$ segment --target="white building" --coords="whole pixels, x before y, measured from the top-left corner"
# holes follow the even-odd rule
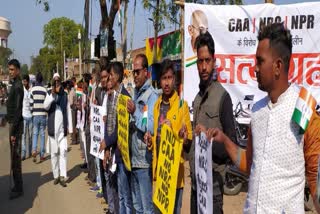
[[[6,18],[2,17],[0,17],[0,47],[4,47],[7,48],[8,44],[8,37],[12,31],[11,30],[9,19],[8,21]]]

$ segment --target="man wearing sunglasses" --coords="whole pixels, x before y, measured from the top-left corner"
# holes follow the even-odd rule
[[[133,119],[130,125],[130,130],[132,135],[131,150],[132,151],[131,156],[132,171],[131,178],[131,188],[133,204],[136,213],[143,213],[145,214],[154,213],[153,209],[152,194],[152,177],[151,172],[152,156],[152,152],[147,149],[147,146],[144,141],[144,135],[149,131],[153,135],[153,126],[154,122],[153,120],[154,114],[153,116],[154,105],[158,97],[158,96],[151,84],[151,80],[148,79],[148,62],[146,56],[143,54],[138,54],[134,60],[134,68],[133,72],[135,85],[134,95],[134,99],[127,102],[127,111],[132,115]],[[144,123],[144,118],[148,119],[146,123]],[[147,118],[143,116],[147,116]]]
[[[68,97],[61,84],[60,74],[54,73],[53,79],[52,90],[48,94],[44,102],[44,107],[48,112],[48,146],[51,153],[51,160],[54,179],[54,185],[61,184],[61,186],[66,187],[67,167],[67,132],[72,133],[71,113],[71,109],[68,103]]]

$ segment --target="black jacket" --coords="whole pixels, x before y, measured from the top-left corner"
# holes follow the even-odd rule
[[[12,81],[11,82],[12,86],[9,93],[7,103],[7,119],[8,121],[11,125],[10,136],[17,136],[18,134],[22,134],[23,123],[22,110],[24,91],[22,83],[22,82],[19,76]]]
[[[60,87],[60,90],[58,94],[54,94],[54,100],[51,105],[49,110],[48,111],[48,135],[53,137],[55,132],[54,127],[55,129],[55,112],[57,105],[60,106],[63,116],[63,122],[64,132],[64,136],[67,136],[68,124],[67,110],[68,98],[66,93],[62,87]]]

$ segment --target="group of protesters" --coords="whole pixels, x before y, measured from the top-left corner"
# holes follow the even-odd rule
[[[200,80],[199,89],[193,103],[193,122],[191,122],[188,104],[183,98],[183,92],[178,90],[176,65],[171,60],[163,60],[161,64],[159,83],[161,90],[154,89],[148,73],[148,60],[144,54],[137,55],[133,60],[133,74],[135,89],[130,94],[123,83],[124,68],[121,62],[102,63],[100,71],[95,70],[90,74],[84,74],[78,83],[75,78],[63,83],[58,73],[54,74],[50,90],[42,86],[43,79],[40,72],[36,77],[36,85],[29,90],[29,76],[23,76],[22,81],[19,77],[19,63],[16,59],[9,62],[9,68],[12,84],[7,103],[9,124],[14,184],[10,197],[15,198],[23,194],[21,171],[21,160],[31,155],[36,162],[37,150],[37,138],[40,133],[40,161],[45,160],[45,136],[44,131],[47,125],[48,135],[47,152],[51,154],[51,161],[55,186],[59,183],[66,188],[67,168],[67,135],[71,134],[71,144],[80,144],[84,163],[80,166],[88,170],[87,180],[91,191],[97,191],[97,198],[104,198],[108,206],[107,213],[161,213],[160,209],[152,202],[156,179],[157,163],[162,142],[161,137],[161,130],[164,125],[169,126],[183,145],[179,167],[175,169],[178,175],[173,213],[181,213],[183,190],[185,183],[184,160],[189,159],[191,178],[191,196],[190,207],[191,213],[198,213],[197,179],[195,165],[195,139],[201,132],[205,133],[212,146],[212,194],[213,213],[223,213],[223,174],[225,162],[230,159],[243,171],[250,175],[248,194],[244,209],[244,213],[303,213],[305,178],[306,176],[317,209],[318,207],[317,177],[318,173],[318,156],[320,152],[320,116],[315,110],[303,138],[298,125],[291,119],[299,93],[288,82],[288,72],[292,50],[292,37],[289,30],[285,29],[282,24],[278,23],[261,28],[258,37],[259,42],[256,54],[256,72],[259,89],[266,92],[268,96],[259,101],[253,106],[251,127],[248,134],[248,142],[246,150],[237,146],[231,97],[218,81],[215,69],[215,43],[209,32],[201,32],[194,43],[197,54],[197,67]],[[128,141],[131,169],[125,165],[118,143],[118,100],[121,95],[129,97],[126,107],[129,114]],[[103,160],[90,154],[90,116],[91,105],[103,106],[104,136],[99,148],[104,154]],[[32,142],[32,148],[27,142]]]

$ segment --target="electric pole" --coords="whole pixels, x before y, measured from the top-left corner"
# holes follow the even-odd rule
[[[79,70],[80,78],[82,78],[82,66],[81,51],[81,35],[80,28],[78,32],[79,47]]]

